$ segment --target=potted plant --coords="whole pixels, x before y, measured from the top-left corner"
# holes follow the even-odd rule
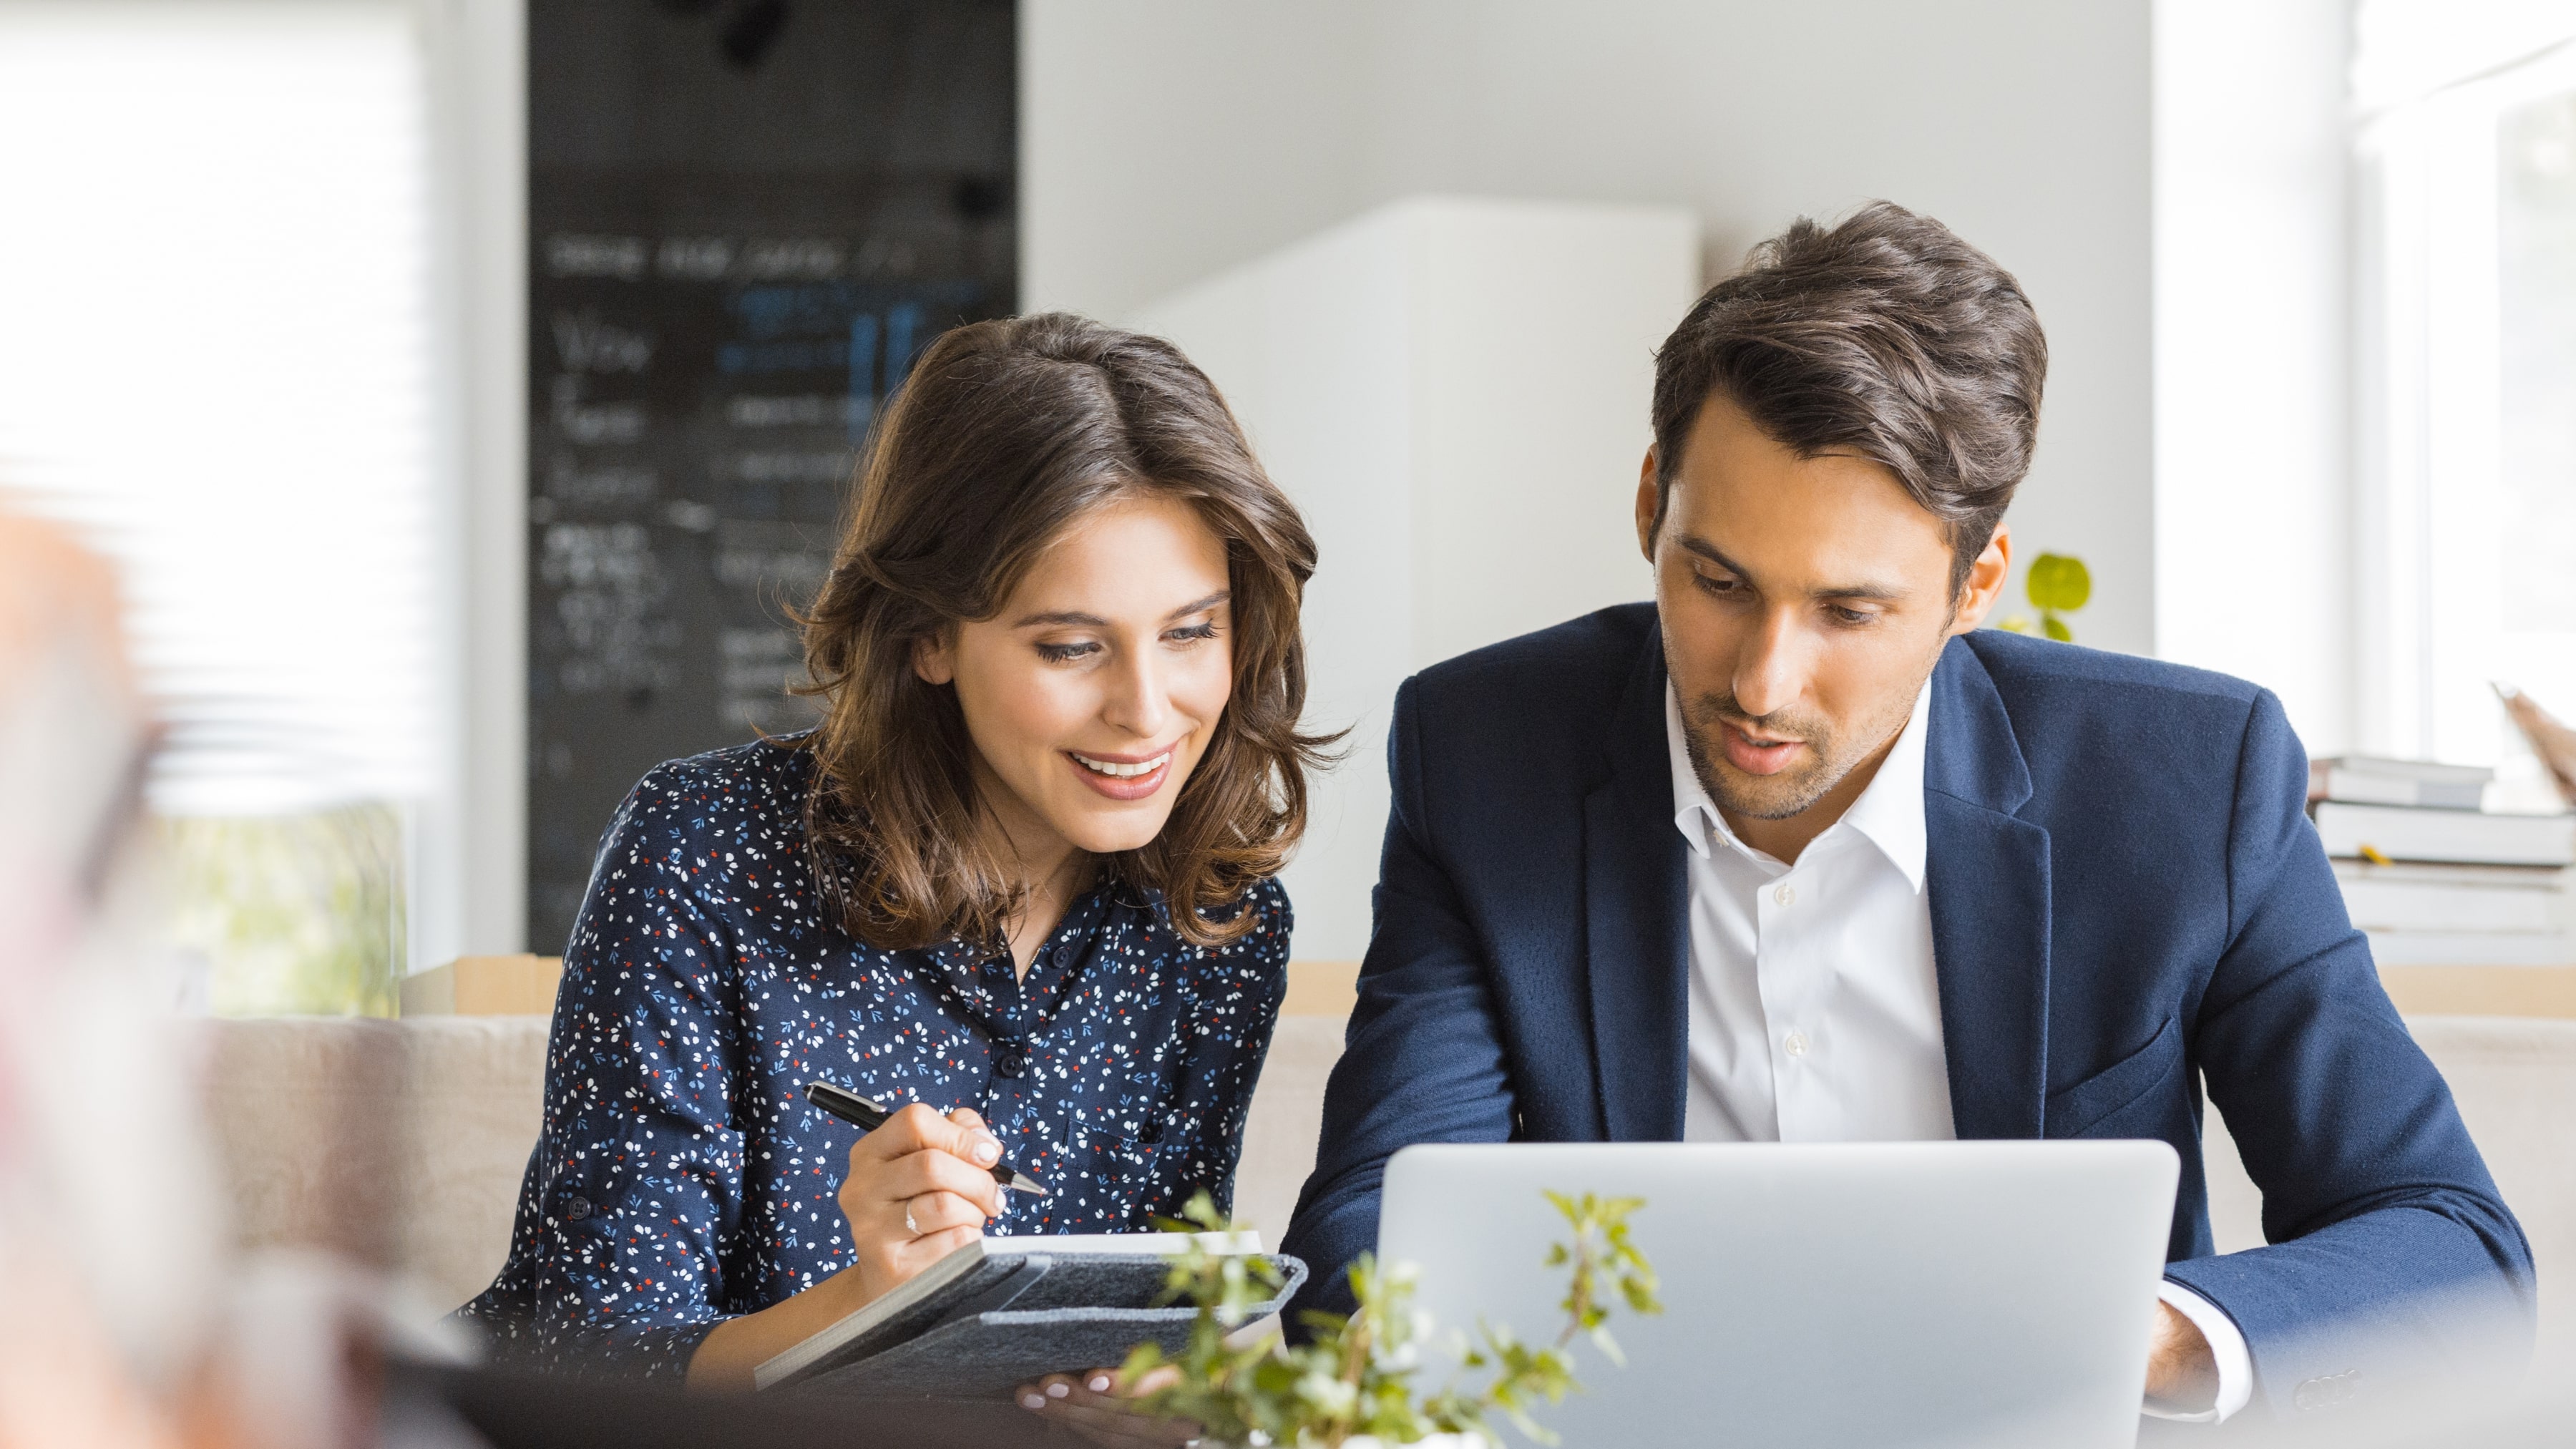
[[[1580,1390],[1572,1349],[1586,1338],[1615,1364],[1625,1361],[1607,1325],[1617,1307],[1648,1315],[1661,1312],[1654,1270],[1632,1241],[1628,1222],[1644,1200],[1549,1193],[1548,1198],[1568,1222],[1570,1240],[1552,1245],[1545,1263],[1570,1269],[1561,1330],[1544,1344],[1520,1340],[1507,1326],[1481,1323],[1473,1340],[1459,1334],[1455,1356],[1466,1370],[1488,1375],[1483,1388],[1470,1392],[1453,1382],[1425,1399],[1413,1383],[1422,1366],[1420,1348],[1434,1326],[1411,1305],[1415,1282],[1409,1265],[1362,1257],[1348,1272],[1356,1310],[1349,1315],[1306,1313],[1307,1342],[1291,1345],[1275,1327],[1247,1338],[1238,1333],[1249,1306],[1278,1293],[1277,1270],[1260,1258],[1209,1251],[1200,1238],[1175,1258],[1162,1302],[1191,1302],[1198,1309],[1186,1347],[1174,1358],[1150,1343],[1136,1349],[1121,1371],[1125,1384],[1160,1383],[1137,1399],[1145,1412],[1193,1421],[1217,1444],[1325,1449],[1366,1449],[1395,1444],[1481,1446],[1495,1439],[1487,1417],[1499,1413],[1542,1444],[1556,1441],[1528,1412]],[[1202,1192],[1165,1228],[1194,1234],[1235,1231]]]
[[[2026,597],[2038,611],[2037,625],[2026,615],[2015,615],[2001,621],[1999,628],[2018,633],[2038,632],[2058,642],[2073,642],[2074,634],[2065,617],[2082,609],[2089,602],[2091,583],[2088,567],[2076,556],[2042,553],[2030,562],[2025,578]]]

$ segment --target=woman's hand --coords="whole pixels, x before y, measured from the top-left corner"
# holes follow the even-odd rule
[[[901,1284],[938,1259],[980,1237],[983,1224],[1001,1213],[1000,1188],[989,1172],[1001,1154],[1001,1145],[974,1110],[960,1108],[943,1118],[930,1107],[917,1103],[904,1107],[854,1145],[838,1199],[849,1229],[857,1261],[840,1276],[854,1276],[860,1285],[858,1303],[864,1304]]]
[[[1110,1449],[1170,1449],[1201,1437],[1201,1427],[1189,1421],[1154,1417],[1139,1412],[1129,1401],[1176,1383],[1179,1371],[1167,1364],[1152,1371],[1133,1385],[1121,1384],[1118,1370],[1098,1369],[1075,1375],[1057,1374],[1014,1390],[1015,1401],[1041,1417],[1064,1425],[1087,1440]]]
[[[690,1387],[750,1390],[756,1366],[885,1294],[957,1248],[979,1238],[984,1223],[1001,1212],[1000,1188],[989,1173],[1002,1147],[974,1111],[961,1108],[945,1116],[918,1103],[906,1106],[855,1144],[837,1197],[849,1230],[855,1261],[831,1277],[768,1308],[723,1323],[702,1340],[689,1362]]]

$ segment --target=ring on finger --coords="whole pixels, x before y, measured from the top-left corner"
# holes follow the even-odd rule
[[[906,1200],[904,1207],[904,1224],[908,1232],[915,1237],[921,1236],[922,1231],[918,1226],[914,1217],[913,1205],[919,1199],[915,1198]]]

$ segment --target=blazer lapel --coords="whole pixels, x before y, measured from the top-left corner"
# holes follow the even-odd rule
[[[1688,1018],[1687,884],[1683,842],[1675,827],[1664,714],[1665,677],[1659,628],[1650,630],[1642,656],[1632,672],[1607,744],[1612,774],[1585,797],[1583,899],[1597,1079],[1603,1107],[1603,1135],[1613,1141],[1679,1140],[1683,1130]]]
[[[2032,795],[2032,782],[2003,703],[1986,668],[1964,639],[1954,639],[1935,671],[1926,745],[1925,790],[1927,845],[1926,875],[1953,1121],[1958,1138],[2038,1138],[2044,1127],[2050,934],[2049,835],[2044,828],[2013,815]]]

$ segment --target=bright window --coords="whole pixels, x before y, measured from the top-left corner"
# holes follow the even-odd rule
[[[2377,751],[2501,765],[2509,798],[2542,809],[2553,797],[2497,705],[2492,684],[2515,684],[2564,717],[2576,717],[2576,7],[2502,4],[2461,8],[2379,0],[2361,7],[2357,62],[2360,298],[2364,361],[2358,398],[2363,469],[2360,584],[2363,746]]]
[[[0,3],[0,484],[80,527],[121,565],[137,659],[171,729],[151,798],[178,850],[180,930],[209,966],[212,1005],[243,1011],[379,1008],[404,955],[407,844],[454,790],[451,518],[441,418],[427,62],[412,7],[388,3]]]

